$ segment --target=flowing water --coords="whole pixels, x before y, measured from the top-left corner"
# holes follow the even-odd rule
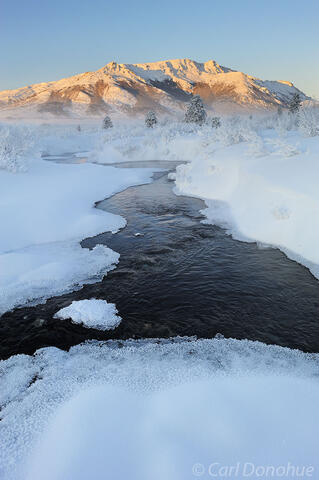
[[[84,286],[81,290],[50,299],[43,305],[21,308],[5,314],[0,321],[0,356],[3,358],[16,353],[32,353],[38,348],[51,345],[66,349],[87,339],[116,339],[184,336],[213,337],[217,334],[240,339],[259,340],[263,342],[296,348],[306,351],[319,352],[319,282],[302,266],[290,260],[277,249],[259,248],[256,244],[236,241],[217,226],[203,224],[200,210],[205,207],[204,202],[196,198],[177,196],[173,193],[173,183],[168,180],[167,171],[154,174],[154,180],[151,184],[131,187],[98,204],[98,208],[121,215],[127,219],[127,226],[117,234],[105,233],[82,241],[83,248],[92,248],[97,244],[104,244],[121,254],[120,261],[116,269],[108,274],[101,282]],[[53,319],[54,312],[74,301],[93,297],[115,303],[123,320],[119,327],[113,331],[101,332],[63,321]],[[121,166],[134,167],[155,166],[174,168],[175,164],[164,162],[139,162]]]

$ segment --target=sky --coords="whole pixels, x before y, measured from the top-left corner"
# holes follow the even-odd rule
[[[121,63],[138,63],[178,58],[189,58],[199,61],[215,60],[222,65],[265,79],[291,81],[308,95],[319,97],[319,0],[191,0],[130,0],[14,0],[0,0],[0,90],[20,87],[31,84],[55,80],[87,71],[98,69],[110,61]]]

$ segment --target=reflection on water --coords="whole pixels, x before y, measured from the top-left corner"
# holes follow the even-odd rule
[[[108,274],[102,282],[85,286],[77,292],[48,300],[46,304],[31,308],[18,309],[3,316],[0,323],[0,332],[7,340],[5,345],[0,347],[3,356],[11,353],[26,352],[30,353],[41,346],[54,345],[64,348],[90,338],[105,339],[109,338],[166,337],[179,335],[213,337],[219,332],[227,337],[244,338],[298,348],[308,351],[319,351],[319,282],[302,266],[288,259],[277,249],[259,249],[256,244],[235,241],[220,228],[200,223],[203,218],[199,212],[205,205],[200,199],[174,195],[171,184],[165,173],[156,173],[153,184],[131,187],[98,204],[98,208],[124,216],[127,220],[127,227],[115,235],[106,233],[82,242],[83,247],[91,248],[98,243],[103,243],[121,254],[119,267]],[[68,322],[53,320],[54,313],[74,300],[92,298],[103,298],[116,304],[123,321],[117,329],[109,333],[88,330]],[[128,167],[138,165],[130,163]]]

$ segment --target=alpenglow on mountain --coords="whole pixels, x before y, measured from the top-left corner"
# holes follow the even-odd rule
[[[220,65],[213,60],[201,63],[188,59],[177,59],[151,63],[133,64],[119,64],[112,61],[97,71],[84,73],[56,81],[36,84],[14,90],[7,90],[0,92],[0,110],[4,113],[16,110],[46,112],[57,115],[68,115],[77,114],[94,115],[117,111],[134,114],[152,109],[164,113],[170,113],[182,110],[193,94],[200,94],[208,109],[212,107],[218,112],[240,111],[258,109],[269,109],[287,105],[294,93],[299,93],[302,100],[310,98],[287,81],[265,81]]]

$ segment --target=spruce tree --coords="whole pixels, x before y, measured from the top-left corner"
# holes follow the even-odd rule
[[[203,125],[205,123],[207,115],[202,101],[200,96],[198,95],[194,95],[196,96],[193,96],[189,103],[187,107],[187,110],[185,114],[185,122],[188,123],[195,123],[199,125]]]
[[[299,112],[301,105],[301,98],[299,93],[295,93],[292,98],[289,104],[289,111],[291,114],[295,114]]]
[[[154,111],[149,111],[146,115],[145,119],[145,123],[148,128],[153,128],[157,123],[157,119],[156,115]]]
[[[211,122],[212,127],[215,128],[219,128],[221,126],[221,122],[220,117],[212,117]]]
[[[103,121],[103,126],[102,124],[103,129],[113,128],[113,124],[110,117],[109,116],[105,116],[104,120]]]

